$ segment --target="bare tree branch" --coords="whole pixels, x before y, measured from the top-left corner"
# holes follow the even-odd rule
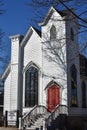
[[[6,64],[7,64],[9,59],[8,58],[6,55],[5,50],[6,48],[3,41],[3,38],[5,34],[5,33],[0,27],[0,77],[2,73],[5,68]],[[6,10],[2,9],[3,5],[4,5],[2,0],[0,0],[0,15],[2,15],[5,11]]]

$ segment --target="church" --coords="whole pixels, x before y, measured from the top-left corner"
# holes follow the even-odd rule
[[[45,18],[39,24],[41,31],[32,26],[28,29],[27,33],[23,36],[19,34],[9,37],[11,40],[11,59],[9,64],[1,77],[4,81],[4,108],[3,113],[5,117],[5,124],[8,126],[18,126],[21,122],[21,127],[27,129],[32,129],[65,130],[78,130],[76,129],[82,130],[87,129],[87,66],[87,59],[79,52],[78,37],[78,29],[79,31],[78,19],[73,15],[74,9],[72,12],[65,10],[61,12],[52,7],[51,7],[48,12]]]

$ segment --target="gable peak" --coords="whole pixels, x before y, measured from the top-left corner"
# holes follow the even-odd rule
[[[42,21],[42,22],[39,23],[39,26],[41,26],[45,25],[50,18],[52,16],[53,12],[57,12],[61,17],[65,16],[66,14],[60,11],[59,11],[52,6],[51,6],[49,10],[48,11],[47,15],[45,17]]]

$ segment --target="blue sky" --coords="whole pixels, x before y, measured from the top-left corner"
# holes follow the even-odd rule
[[[0,16],[0,29],[2,29],[5,34],[3,38],[3,46],[5,46],[6,50],[3,54],[5,54],[9,55],[10,58],[10,54],[11,46],[9,36],[15,35],[16,34],[20,34],[25,35],[30,26],[36,26],[36,24],[38,28],[38,23],[36,23],[32,22],[33,17],[35,17],[36,9],[34,8],[31,7],[33,6],[26,6],[28,5],[26,4],[31,2],[31,0],[2,0],[4,5],[3,5],[2,9],[6,10],[5,11],[5,13],[1,15]]]
[[[9,44],[9,38],[7,38],[11,35],[20,34],[25,34],[26,30],[29,26],[30,25],[30,21],[29,21],[33,15],[32,11],[30,10],[28,6],[27,6],[24,4],[28,1],[26,0],[4,0],[3,2],[4,4],[3,9],[7,10],[6,11],[3,15],[0,16],[0,28],[5,32],[5,36],[3,37],[3,41]]]
[[[35,10],[32,10],[31,7],[26,5],[26,3],[32,1],[30,0],[3,0],[3,4],[4,4],[2,8],[3,10],[4,8],[5,12],[3,15],[0,15],[0,30],[1,28],[4,33],[5,31],[5,34],[2,40],[3,40],[2,44],[4,48],[0,54],[1,56],[1,53],[4,57],[4,55],[8,55],[7,56],[10,60],[10,56],[11,46],[9,36],[15,35],[16,34],[20,34],[25,35],[28,29],[32,24],[31,20],[34,16],[35,12],[34,14]],[[0,63],[1,65],[1,61]]]

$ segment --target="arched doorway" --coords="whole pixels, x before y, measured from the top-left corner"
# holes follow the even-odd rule
[[[47,93],[47,101],[48,111],[52,112],[57,105],[60,104],[60,90],[59,86],[55,85],[57,84],[53,84],[48,88]]]

